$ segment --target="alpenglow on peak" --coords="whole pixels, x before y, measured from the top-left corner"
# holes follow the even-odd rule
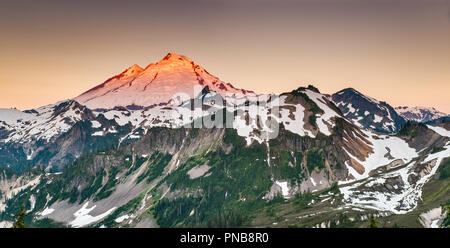
[[[168,53],[163,59],[156,63],[151,63],[144,69],[135,64],[123,72],[109,79],[103,83],[85,92],[73,100],[75,100],[91,109],[110,109],[119,106],[136,106],[149,107],[168,103],[174,95],[181,93],[194,97],[194,87],[199,86],[203,88],[208,86],[209,90],[214,91],[222,95],[231,94],[246,94],[254,92],[242,89],[238,89],[229,83],[225,83],[185,56],[174,53]]]

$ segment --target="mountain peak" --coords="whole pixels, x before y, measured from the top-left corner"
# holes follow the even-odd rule
[[[195,87],[208,88],[212,91],[219,93],[223,96],[235,94],[248,94],[253,92],[233,87],[230,83],[225,83],[218,78],[212,75],[203,68],[191,60],[186,56],[174,53],[168,53],[163,59],[156,63],[151,63],[144,70],[137,65],[133,65],[121,74],[110,79],[75,98],[75,100],[83,104],[92,109],[111,109],[117,106],[127,106],[134,105],[144,107],[155,106],[169,103],[173,96],[179,94],[187,95],[192,98],[196,95]]]
[[[186,56],[175,53],[169,53],[161,60],[163,61],[167,60],[172,61],[180,60],[190,62],[192,62],[191,59],[190,59]]]
[[[336,105],[346,117],[351,120],[356,125],[360,127],[374,130],[380,132],[389,133],[393,133],[399,130],[405,121],[403,118],[399,117],[395,110],[390,105],[386,103],[365,95],[353,88],[346,88],[333,94],[331,98]]]
[[[133,76],[137,75],[143,71],[145,70],[138,65],[136,64],[133,65],[128,68],[128,69],[121,73],[122,76]]]
[[[307,89],[308,89],[317,93],[320,93],[319,89],[316,87],[310,84],[311,85],[308,85]]]
[[[185,70],[191,71],[195,66],[198,70],[199,69],[205,70],[199,66],[189,58],[186,56],[175,53],[168,53],[165,57],[156,63],[151,63],[143,70],[146,71],[159,71],[161,70],[170,72],[171,71],[175,72],[176,71],[187,71]]]
[[[140,65],[135,64],[131,66],[127,69],[130,70],[142,70],[144,69],[139,66]]]
[[[337,92],[337,93],[342,92],[350,92],[359,93],[360,95],[360,92],[355,89],[351,87],[347,87],[349,88],[345,88]]]

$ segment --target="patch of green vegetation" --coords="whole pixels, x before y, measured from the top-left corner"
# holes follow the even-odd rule
[[[336,182],[332,184],[330,188],[325,189],[322,193],[323,194],[329,193],[330,192],[334,194],[339,194],[340,192],[339,187],[337,182]]]
[[[45,219],[39,219],[32,222],[28,225],[31,228],[68,228],[65,224],[58,222],[48,218],[43,218]]]
[[[93,176],[89,183],[87,185],[89,186],[87,187],[81,191],[80,203],[84,202],[84,200],[89,198],[99,190],[102,185],[103,177],[105,173],[103,171],[97,176]]]
[[[313,198],[314,198],[312,193],[310,192],[306,192],[302,194],[300,193],[296,194],[293,200],[294,205],[301,208],[310,208],[310,206],[308,206],[308,202],[309,204]]]
[[[116,177],[120,170],[116,167],[111,167],[111,168],[109,172],[108,180],[104,186],[101,189],[96,196],[95,195],[94,201],[98,201],[102,199],[104,199],[111,195],[115,188],[115,187],[118,183],[118,179],[116,179]]]
[[[172,159],[172,155],[168,154],[165,154],[158,151],[155,151],[151,156],[149,159],[149,163],[146,171],[137,177],[136,184],[140,183],[145,177],[148,183],[149,183],[155,179],[163,174],[164,169],[170,161]]]
[[[285,202],[286,202],[286,201],[282,194],[280,193],[282,192],[278,192],[269,202],[268,200],[268,205],[272,205],[273,206],[281,204]]]
[[[140,156],[137,156],[136,155],[134,164],[131,168],[132,163],[132,159],[131,156],[128,156],[124,158],[124,161],[127,168],[129,168],[125,175],[126,176],[128,176],[138,169],[147,161],[148,161],[148,158]],[[129,160],[126,160],[127,159]]]
[[[317,127],[316,118],[317,120],[317,118],[315,114],[313,114],[309,116],[309,122],[313,127]]]
[[[341,213],[339,216],[337,221],[334,221],[330,223],[330,228],[352,228],[356,227],[356,223],[349,218],[345,213]]]
[[[430,153],[432,154],[435,153],[445,150],[445,148],[443,147],[433,147]]]
[[[72,204],[76,202],[78,198],[79,192],[77,188],[77,187],[74,186],[70,192],[69,197],[69,203],[73,203]]]
[[[171,185],[171,190],[182,189],[188,187],[197,187],[198,185],[197,180],[191,180],[187,173],[189,170],[198,165],[202,165],[207,163],[207,159],[200,155],[196,155],[189,158],[186,162],[179,166],[179,168],[168,177],[167,177],[165,181],[169,184]]]
[[[45,205],[47,202],[47,191],[45,187],[42,187],[42,190],[38,190],[40,191],[36,193],[36,196],[35,209],[43,209]]]
[[[26,194],[21,194],[16,196],[15,198],[9,199],[5,202],[7,207],[6,207],[5,211],[1,212],[0,215],[0,219],[11,221],[11,214],[5,214],[8,213],[16,214],[20,212],[22,205],[23,205],[25,210],[30,209],[31,207],[31,203],[29,199],[30,198],[28,193],[24,193]],[[27,225],[30,221],[30,215],[25,216],[25,222]]]
[[[330,154],[330,160],[332,166],[334,161],[334,168],[337,169],[342,169],[342,164],[341,164],[333,153]]]
[[[235,228],[240,227],[247,223],[249,221],[249,217],[247,215],[243,215],[239,210],[235,209],[231,209],[231,210],[226,209],[222,210],[220,208],[216,215],[214,215],[209,219],[207,220],[206,227],[211,228]]]
[[[442,210],[445,214],[445,217],[442,223],[441,222],[441,227],[447,228],[450,227],[450,201],[449,199],[446,203],[442,204]]]
[[[310,148],[306,153],[306,161],[308,170],[311,172],[314,170],[317,172],[321,170],[319,169],[325,168],[325,158],[322,150],[318,148]]]
[[[302,182],[301,181],[301,167],[302,153],[296,151],[293,155],[288,151],[281,151],[277,157],[276,160],[276,167],[278,171],[278,172],[276,176],[282,179],[291,179],[291,185]]]
[[[199,204],[201,200],[200,198],[186,197],[181,198],[177,198],[172,200],[164,199],[160,200],[153,210],[159,218],[157,220],[157,224],[161,227],[173,227],[182,226],[185,219],[189,218],[191,211],[195,209]]]
[[[11,169],[7,167],[0,167],[0,176],[5,176],[7,180],[8,179],[11,179],[13,175],[16,175],[16,173]]]
[[[418,137],[417,136],[421,133],[418,131],[414,129],[416,128],[427,128],[425,124],[421,123],[414,123],[410,121],[407,121],[401,128],[399,132],[395,135],[400,136],[408,136],[412,138]]]
[[[446,158],[444,159],[443,159],[439,167],[438,171],[439,175],[439,179],[445,179],[450,177],[450,158]]]
[[[233,144],[233,146],[242,147],[246,145],[244,138],[238,135],[236,131],[233,129],[227,128],[226,127],[225,132],[223,139],[223,142],[226,144]]]
[[[132,169],[132,155],[126,155],[122,158],[122,162],[125,168],[129,168],[129,170]],[[128,173],[126,174],[132,174],[130,173],[126,172]]]
[[[45,164],[49,164],[50,159],[56,155],[57,153],[57,151],[54,151],[52,152],[46,149],[46,150],[41,151],[35,156],[33,160],[38,160],[40,164],[47,165]]]
[[[450,225],[450,217],[447,215],[445,219],[443,221],[441,225],[443,227],[444,227],[448,228]]]
[[[446,194],[450,191],[450,182],[447,181],[447,178],[446,178],[438,180],[440,181],[442,180],[443,182],[439,184],[433,185],[434,187],[433,191],[430,192],[423,200],[425,204],[431,203],[432,202]]]

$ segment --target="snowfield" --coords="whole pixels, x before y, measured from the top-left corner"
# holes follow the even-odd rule
[[[352,206],[377,210],[382,211],[388,211],[397,214],[403,214],[411,211],[416,207],[418,202],[421,198],[423,187],[436,172],[443,159],[450,156],[450,145],[448,142],[443,151],[431,154],[425,157],[423,161],[421,161],[422,164],[431,163],[431,171],[424,175],[415,183],[410,183],[408,179],[409,175],[411,175],[418,161],[412,161],[407,166],[391,172],[382,175],[381,178],[367,178],[367,180],[339,188],[344,197],[344,201],[347,205]],[[371,187],[378,185],[384,185],[387,179],[394,179],[399,177],[403,180],[403,185],[400,189],[400,193],[395,192],[380,192],[367,190],[366,188],[359,189],[360,186]],[[340,182],[341,184],[347,182]],[[411,161],[412,157],[408,160]]]
[[[373,148],[373,153],[370,153],[368,157],[363,161],[359,160],[357,157],[353,156],[350,152],[346,151],[348,155],[362,165],[363,165],[365,170],[363,174],[360,174],[347,164],[347,167],[351,172],[356,181],[368,177],[370,172],[378,167],[386,165],[398,159],[402,159],[406,163],[410,162],[414,158],[418,157],[417,151],[409,146],[405,141],[397,137],[386,135],[376,135],[370,131],[366,130],[362,130],[364,134],[368,135],[368,139],[372,145],[368,144]],[[372,137],[378,137],[376,139]],[[388,154],[391,156],[386,156]]]
[[[333,126],[334,128],[334,122],[330,121],[332,117],[340,117],[340,115],[333,110],[326,104],[325,105],[324,96],[321,94],[307,89],[305,93],[306,93],[309,98],[315,102],[318,106],[318,107],[324,111],[324,114],[320,115],[318,119],[317,117],[316,123],[318,124],[320,132],[328,136],[332,134],[331,133],[327,125],[326,124],[330,125],[332,129]]]
[[[40,215],[43,216],[48,215],[54,212],[55,210],[56,209],[48,208],[48,207],[46,208],[42,211]]]
[[[449,137],[450,137],[450,130],[447,130],[441,127],[437,126],[435,126],[427,125],[427,127],[437,133],[442,136]]]
[[[68,100],[45,106],[36,109],[31,113],[27,113],[14,109],[0,109],[0,127],[2,126],[12,131],[3,142],[15,142],[26,143],[33,139],[49,142],[56,135],[61,134],[69,130],[77,121],[81,120],[81,110],[76,106],[75,102]],[[55,115],[55,109],[61,104],[68,104],[67,110]]]
[[[115,207],[113,207],[107,211],[99,215],[95,216],[92,216],[88,214],[93,211],[96,207],[96,205],[95,205],[90,208],[88,208],[89,202],[86,202],[79,210],[74,213],[75,219],[69,223],[72,226],[77,228],[80,227],[86,226],[92,223],[94,223],[102,219],[112,213],[115,209]]]

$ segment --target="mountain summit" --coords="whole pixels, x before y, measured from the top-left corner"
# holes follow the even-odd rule
[[[174,95],[182,93],[188,95],[192,98],[194,95],[194,87],[197,85],[203,88],[207,86],[211,90],[223,95],[230,94],[247,94],[253,92],[236,88],[229,83],[225,83],[185,56],[173,53],[169,53],[160,61],[155,64],[151,63],[144,69],[135,64],[120,74],[113,77],[73,99],[91,109],[110,109],[119,106],[135,106],[148,107],[168,103]]]
[[[402,117],[398,115],[394,108],[385,102],[377,100],[371,97],[365,95],[352,88],[347,88],[332,94],[332,99],[345,116],[349,119],[353,121],[353,123],[362,128],[366,128],[385,133],[394,133],[400,130],[405,121]]]
[[[442,117],[448,116],[448,115],[435,109],[436,108],[428,107],[414,107],[400,106],[395,108],[395,109],[399,114],[400,115],[407,120],[409,120],[417,122],[426,122],[430,121],[435,120]]]

